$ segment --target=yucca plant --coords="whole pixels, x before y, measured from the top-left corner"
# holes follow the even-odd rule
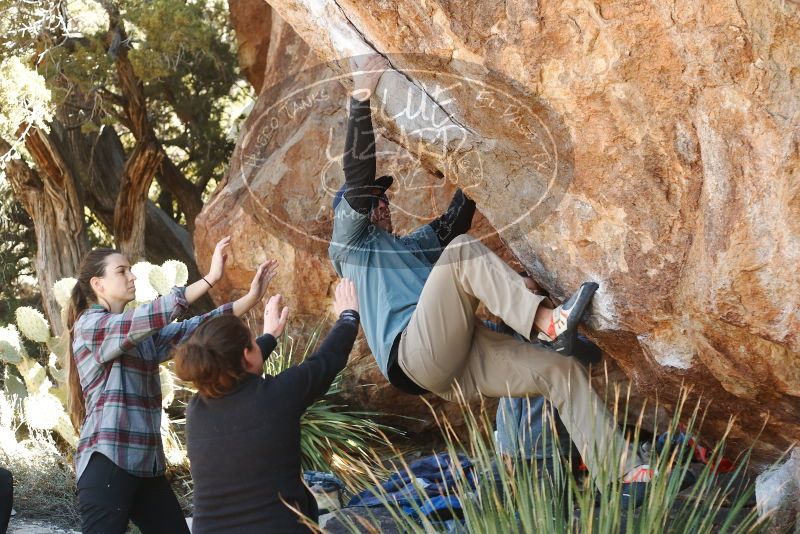
[[[377,423],[374,419],[381,414],[373,412],[354,410],[336,403],[332,400],[340,391],[341,373],[335,380],[327,394],[308,408],[301,418],[301,444],[303,469],[330,472],[345,476],[353,488],[363,487],[367,473],[381,468],[373,460],[372,446],[376,444],[379,437],[386,434],[399,435],[399,430]],[[265,362],[265,373],[275,375],[304,360],[312,353],[319,339],[321,327],[316,327],[304,342],[286,334],[280,338],[275,352]]]
[[[755,510],[745,506],[753,492],[752,486],[743,489],[750,451],[746,451],[736,459],[735,470],[721,478],[716,467],[723,454],[725,437],[718,443],[708,463],[698,472],[698,466],[691,466],[693,449],[672,442],[680,431],[689,436],[703,426],[699,400],[692,410],[687,409],[688,390],[683,390],[666,431],[665,445],[658,453],[653,452],[649,462],[659,473],[649,485],[640,506],[636,508],[633,499],[624,504],[619,474],[625,451],[617,451],[592,475],[578,479],[569,460],[561,461],[557,454],[552,468],[539,474],[537,463],[505,458],[495,444],[491,422],[494,414],[487,414],[484,408],[474,414],[466,402],[460,401],[467,432],[465,439],[445,420],[438,420],[448,458],[456,473],[455,483],[444,496],[457,498],[462,510],[448,509],[449,514],[462,517],[465,531],[476,534],[597,532],[656,533],[733,533],[756,532],[764,527]],[[404,511],[392,503],[390,496],[380,488],[380,476],[373,475],[371,493],[381,501],[401,532],[433,532],[451,529],[453,525],[431,520],[422,513],[422,505],[431,499],[418,485],[414,485],[419,500]],[[380,532],[380,518],[369,508],[337,515],[337,520],[350,532]],[[626,396],[624,410],[615,410],[621,418],[637,416],[630,449],[639,451],[639,438],[644,413],[628,414]],[[397,451],[395,456],[384,463],[387,470],[410,473],[401,453]],[[681,492],[681,484],[691,467],[697,478],[695,484]],[[469,456],[472,468],[463,469],[458,454]],[[619,390],[613,392],[616,406],[621,406]],[[655,451],[654,437],[649,449]]]

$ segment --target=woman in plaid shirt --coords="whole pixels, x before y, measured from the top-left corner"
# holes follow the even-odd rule
[[[173,288],[171,293],[129,310],[124,307],[135,298],[135,279],[126,256],[110,249],[95,249],[84,258],[67,310],[67,327],[70,333],[70,354],[68,370],[70,416],[80,435],[75,459],[79,502],[83,533],[124,533],[131,519],[144,534],[189,532],[179,504],[165,477],[165,459],[160,435],[162,402],[158,364],[171,358],[171,349],[190,334],[205,319],[222,314],[243,315],[260,301],[276,272],[277,261],[266,261],[259,266],[248,293],[237,301],[225,304],[210,312],[184,321],[173,322],[185,313],[189,305],[202,296],[222,277],[230,236],[216,244],[208,274],[190,286]]]

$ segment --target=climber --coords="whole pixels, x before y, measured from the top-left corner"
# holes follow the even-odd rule
[[[338,275],[355,281],[366,339],[382,373],[397,388],[412,394],[431,392],[446,400],[475,399],[482,395],[490,397],[544,395],[555,405],[590,471],[617,455],[623,482],[648,482],[653,472],[636,454],[628,454],[624,438],[614,427],[611,416],[590,385],[588,373],[576,359],[568,356],[574,351],[578,323],[598,285],[586,282],[566,302],[552,310],[543,304],[544,297],[528,292],[522,279],[483,244],[464,233],[469,227],[475,203],[457,190],[447,214],[405,236],[393,236],[389,200],[386,193],[393,180],[389,177],[376,178],[375,142],[371,119],[370,99],[389,62],[374,55],[355,68],[344,157],[345,183],[333,200],[334,226],[328,254]],[[495,315],[530,341],[539,334],[550,346],[528,344],[484,327],[474,314],[481,302]]]

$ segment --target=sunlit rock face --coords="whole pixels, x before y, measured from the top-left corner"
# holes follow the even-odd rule
[[[395,70],[383,76],[373,105],[379,137],[380,172],[402,176],[394,198],[399,231],[406,231],[443,210],[455,184],[468,190],[487,220],[476,231],[489,240],[497,231],[515,257],[557,297],[565,297],[585,279],[600,283],[589,320],[589,332],[641,390],[667,404],[674,403],[680,384],[686,383],[710,402],[706,431],[720,437],[732,413],[738,416],[731,433],[737,447],[748,444],[764,428],[756,457],[767,462],[800,436],[800,276],[800,5],[796,2],[721,1],[693,2],[503,2],[274,0],[268,23],[269,40],[251,58],[266,58],[262,93],[240,134],[228,176],[200,217],[196,239],[201,257],[216,236],[238,231],[233,267],[244,273],[273,250],[285,257],[280,289],[291,295],[298,311],[316,314],[326,309],[333,277],[324,254],[330,232],[330,198],[340,183],[350,57],[375,51],[388,56]],[[244,289],[244,275],[227,289]],[[291,116],[279,106],[293,104]]]

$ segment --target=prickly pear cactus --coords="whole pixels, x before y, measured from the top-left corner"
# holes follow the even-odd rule
[[[48,377],[48,369],[43,366],[27,355],[20,335],[20,331],[27,338],[37,342],[56,346],[57,342],[50,334],[48,323],[41,313],[32,308],[22,307],[16,313],[19,329],[13,325],[0,328],[0,358],[3,362],[16,366],[24,385],[24,391],[13,391],[17,396],[22,397],[23,419],[31,429],[52,430],[60,434],[64,440],[72,446],[77,446],[77,438],[65,409],[66,397],[61,386],[54,385]],[[63,375],[57,371],[54,360],[52,376],[57,380]]]
[[[16,323],[19,330],[26,338],[38,343],[47,343],[51,336],[49,323],[41,312],[31,307],[23,306],[16,309]]]
[[[77,281],[76,278],[68,277],[58,280],[53,287],[53,293],[56,301],[61,308],[65,308],[70,298],[71,293]]]
[[[20,307],[15,312],[16,324],[0,328],[0,362],[16,366],[22,379],[22,388],[14,376],[8,375],[5,389],[15,388],[9,392],[21,398],[24,422],[31,428],[54,431],[73,447],[77,446],[78,439],[66,411],[67,401],[66,372],[62,365],[68,355],[68,337],[66,333],[56,337],[51,334],[50,325],[42,313],[32,307]],[[172,287],[185,285],[188,277],[188,270],[185,264],[176,260],[169,260],[160,266],[141,261],[132,267],[136,280],[136,301],[128,306],[135,306],[169,293]],[[168,459],[172,465],[185,463],[185,455],[167,414],[162,412],[162,433]],[[160,373],[162,400],[162,406],[165,410],[173,403],[175,389],[174,378],[168,368],[161,366]],[[77,280],[73,278],[64,278],[54,284],[53,289],[56,301],[64,309],[68,303]],[[50,353],[46,368],[29,356],[25,350],[21,335],[30,340],[46,346]]]
[[[14,325],[10,325],[6,327],[0,327],[0,361],[9,364],[17,364],[21,361],[24,354],[24,348],[21,342],[18,331]]]

